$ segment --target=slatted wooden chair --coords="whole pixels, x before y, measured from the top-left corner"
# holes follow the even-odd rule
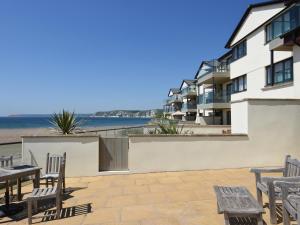
[[[56,186],[43,188],[37,188],[33,189],[32,193],[26,198],[28,209],[28,224],[32,224],[32,205],[34,208],[34,212],[37,212],[38,208],[38,201],[41,200],[47,199],[56,198],[56,213],[54,214],[47,214],[47,216],[51,217],[55,216],[56,219],[59,219],[60,217],[62,206],[62,198],[63,192],[62,190],[63,178],[65,163],[64,159],[60,161],[60,167],[59,171],[58,180]]]
[[[66,151],[63,155],[59,155],[47,153],[46,163],[45,174],[41,176],[41,179],[46,181],[46,187],[48,187],[49,183],[50,180],[53,188],[55,181],[57,181],[60,169],[60,166],[62,161],[66,162]],[[63,176],[63,191],[65,191],[65,167],[64,165]],[[65,166],[65,163],[64,164]]]
[[[13,165],[13,157],[12,155],[10,156],[1,156],[0,159],[0,166],[1,168],[6,167],[14,166]],[[6,182],[0,182],[0,184],[4,186],[5,185],[7,189],[6,192],[9,192],[9,187],[10,189],[11,195],[13,195],[13,186],[11,181],[9,184],[6,184]]]
[[[284,167],[278,168],[252,168],[250,171],[254,173],[256,178],[257,200],[263,207],[262,193],[266,194],[269,200],[270,220],[272,224],[277,224],[276,205],[276,201],[280,201],[282,196],[281,195],[281,189],[274,186],[274,182],[277,181],[295,182],[300,181],[300,161],[292,158],[289,154],[285,159]],[[282,173],[283,177],[261,177],[262,173],[278,173],[278,172]]]
[[[291,219],[296,220],[298,225],[300,225],[300,187],[300,182],[290,182],[276,181],[275,183],[275,187],[277,187],[281,189],[282,200],[283,220],[283,225],[290,225],[291,223]],[[289,194],[292,192],[293,194]],[[298,192],[299,194],[295,194]]]

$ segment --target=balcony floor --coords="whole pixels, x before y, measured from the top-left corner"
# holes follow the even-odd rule
[[[212,225],[217,225],[224,224],[223,215],[217,215],[216,199],[213,189],[213,185],[242,185],[248,187],[255,197],[254,175],[249,172],[249,169],[229,169],[225,170],[216,170],[181,172],[173,172],[138,174],[74,178],[67,179],[67,187],[73,190],[64,202],[63,207],[68,209],[64,219],[56,220],[52,219],[44,223],[41,218],[34,219],[32,223],[41,224],[79,224],[120,225]],[[7,224],[26,224],[27,220],[23,210],[23,219],[16,221],[12,218],[5,217],[0,219],[0,223]],[[266,224],[270,224],[268,210],[267,208],[264,217]],[[31,191],[32,185],[28,185],[22,188],[22,192]],[[91,203],[91,212],[87,214],[86,210],[89,203]],[[45,215],[41,212],[39,216]]]

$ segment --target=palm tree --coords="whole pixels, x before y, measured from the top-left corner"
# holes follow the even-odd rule
[[[80,123],[80,122],[75,115],[75,114],[73,111],[72,113],[68,111],[63,110],[62,113],[54,113],[51,117],[50,122],[55,128],[58,132],[64,135],[71,134],[77,129]]]

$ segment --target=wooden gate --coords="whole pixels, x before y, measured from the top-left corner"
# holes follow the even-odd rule
[[[123,171],[128,170],[128,157],[129,141],[128,137],[98,137],[100,138],[99,143],[99,171]]]

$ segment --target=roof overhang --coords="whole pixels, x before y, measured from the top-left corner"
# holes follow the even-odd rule
[[[227,42],[225,46],[225,48],[231,48],[231,44],[234,39],[240,30],[248,16],[252,9],[259,7],[260,7],[277,4],[281,3],[285,3],[286,6],[288,6],[300,0],[273,0],[271,1],[270,1],[254,4],[249,5],[239,22],[234,30],[234,31]],[[278,14],[281,13],[280,11]],[[244,36],[243,40],[245,38]],[[254,31],[250,32],[251,33]]]

